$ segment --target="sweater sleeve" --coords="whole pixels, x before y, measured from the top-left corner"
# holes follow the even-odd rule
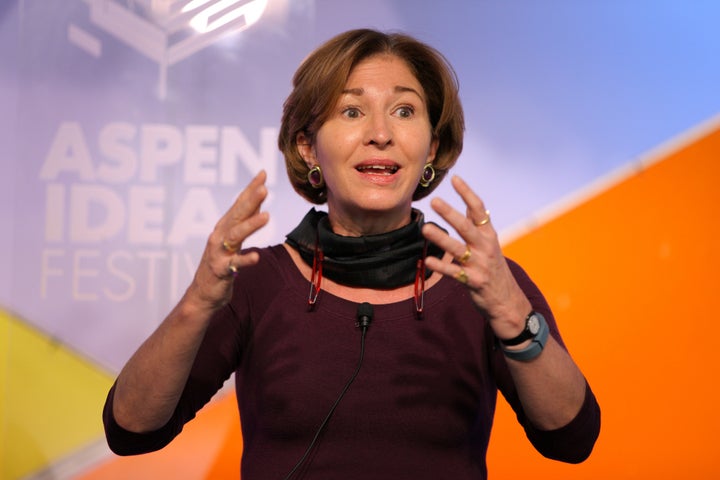
[[[586,384],[585,398],[581,408],[575,418],[566,425],[558,429],[546,431],[534,428],[526,419],[521,420],[524,429],[529,440],[540,453],[545,457],[569,463],[580,463],[589,457],[600,431],[600,408],[590,387]]]
[[[126,430],[116,422],[112,412],[116,385],[110,388],[103,411],[103,420],[107,442],[112,451],[119,455],[134,455],[159,450],[172,441],[183,429],[184,425],[195,417],[197,412],[210,400],[232,374],[239,361],[242,329],[234,311],[230,306],[226,306],[213,317],[200,347],[186,384],[176,408],[167,424],[155,431],[143,433],[137,433]]]
[[[199,349],[177,407],[167,424],[156,431],[144,433],[136,433],[124,430],[112,416],[115,386],[109,391],[103,413],[103,419],[107,441],[112,451],[119,455],[133,455],[159,450],[169,443],[182,431],[185,424],[194,418],[199,410],[206,405],[236,370],[240,367],[246,347],[251,340],[253,323],[275,300],[276,295],[283,290],[278,284],[282,274],[277,252],[283,253],[283,246],[260,248],[250,248],[242,252],[257,251],[262,259],[235,279],[232,301],[213,316]]]
[[[600,427],[600,407],[587,381],[584,401],[577,415],[566,425],[554,430],[541,430],[534,427],[527,418],[521,404],[504,356],[500,347],[494,342],[491,348],[491,361],[497,384],[501,392],[513,409],[529,440],[537,451],[545,457],[569,463],[580,463],[589,456],[599,435]],[[551,335],[562,347],[566,348],[558,330],[556,322],[547,302],[538,288],[519,265],[508,259],[508,263],[515,278],[535,309],[544,315],[550,328]]]
[[[183,429],[184,425],[195,417],[197,412],[220,390],[225,382],[240,365],[245,346],[249,340],[252,318],[259,311],[258,304],[267,305],[271,300],[263,297],[271,295],[272,290],[259,279],[277,279],[277,265],[267,254],[267,250],[253,249],[260,252],[263,260],[257,265],[248,268],[247,274],[236,278],[232,302],[217,312],[211,320],[195,359],[188,379],[177,406],[167,424],[155,431],[144,433],[135,433],[124,429],[116,421],[112,414],[115,388],[115,384],[109,391],[103,411],[103,420],[107,442],[112,451],[119,455],[134,455],[159,450],[171,442]]]
[[[136,433],[125,429],[118,424],[113,415],[113,405],[115,385],[113,385],[107,396],[102,415],[106,438],[109,447],[115,454],[124,456],[141,454],[159,450],[168,444],[182,429],[182,423],[178,424],[174,415],[173,419],[160,429],[152,432],[142,433]]]

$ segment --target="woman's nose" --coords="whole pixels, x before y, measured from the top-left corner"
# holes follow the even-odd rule
[[[378,115],[370,118],[367,124],[368,131],[366,133],[367,138],[366,143],[370,145],[375,145],[380,147],[384,147],[392,143],[392,129],[388,118],[384,115]]]

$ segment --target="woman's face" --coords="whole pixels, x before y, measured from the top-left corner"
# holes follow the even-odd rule
[[[360,62],[352,70],[345,87],[329,117],[318,131],[313,145],[302,146],[304,138],[298,138],[299,149],[309,166],[320,165],[327,188],[328,211],[333,228],[338,234],[355,235],[388,231],[407,224],[413,196],[425,164],[433,160],[438,144],[433,137],[423,88],[402,59],[391,55],[377,55]]]

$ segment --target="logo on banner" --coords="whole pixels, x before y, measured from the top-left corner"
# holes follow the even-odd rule
[[[245,30],[257,22],[265,10],[268,0],[82,0],[90,6],[90,22],[159,65],[159,96],[165,98],[167,90],[167,74],[168,68],[228,35]],[[102,56],[102,42],[97,36],[74,24],[68,26],[68,38],[70,42],[95,57]]]
[[[86,302],[176,302],[194,273],[199,255],[218,218],[234,200],[240,184],[262,169],[267,173],[267,187],[275,185],[279,169],[276,126],[261,126],[251,137],[237,125],[202,122],[158,122],[150,112],[146,120],[142,105],[133,105],[132,119],[104,119],[102,107],[94,107],[95,92],[89,93],[87,104],[93,104],[92,121],[83,121],[83,117],[60,121],[48,144],[37,178],[44,184],[45,202],[44,246],[40,256],[40,298],[49,302],[67,300]],[[264,11],[268,0],[82,0],[88,5],[91,23],[160,65],[161,94],[164,93],[167,68],[230,34],[246,29],[257,22]],[[104,51],[100,38],[71,23],[67,34],[72,44],[99,58]],[[273,233],[268,227],[255,240]]]
[[[222,205],[218,204],[219,196],[235,195],[242,167],[253,175],[263,167],[268,175],[268,185],[273,185],[277,172],[277,129],[262,128],[259,135],[259,149],[255,148],[245,134],[236,126],[147,124],[112,122],[104,125],[96,136],[79,122],[65,121],[58,127],[39,173],[39,179],[45,183],[45,247],[41,255],[41,298],[48,298],[51,291],[58,293],[70,289],[73,300],[122,302],[141,297],[148,301],[156,300],[158,284],[166,286],[166,298],[178,298],[182,285],[194,271],[193,256],[189,250],[196,241],[204,242],[232,198],[225,198]]]

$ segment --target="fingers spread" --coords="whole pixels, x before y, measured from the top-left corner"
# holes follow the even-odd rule
[[[236,221],[252,214],[256,212],[260,205],[267,195],[267,189],[265,186],[266,175],[264,171],[260,171],[239,194],[231,206],[221,219],[220,223],[231,221]]]
[[[259,253],[254,251],[243,254],[235,254],[230,261],[232,265],[238,269],[256,264],[259,260]]]
[[[221,238],[221,242],[226,251],[233,253],[240,248],[243,241],[252,233],[266,224],[268,220],[268,214],[260,212],[260,208],[268,193],[265,183],[266,173],[262,171],[255,176],[244,190],[240,193],[231,207],[219,221],[215,230]]]
[[[269,212],[259,212],[231,226],[226,230],[223,248],[226,243],[234,247],[234,250],[229,252],[233,253],[238,250],[245,239],[268,223],[269,219]]]
[[[488,280],[492,278],[502,254],[495,231],[488,223],[488,214],[483,201],[459,176],[452,177],[453,186],[465,204],[466,212],[462,213],[440,198],[432,198],[430,205],[455,231],[461,239],[453,238],[453,233],[448,233],[433,225],[423,226],[423,233],[427,239],[445,250],[452,257],[453,261],[427,258],[427,267],[445,275],[451,276],[477,293],[486,288]]]
[[[461,197],[466,206],[466,217],[476,226],[487,223],[489,217],[489,213],[480,197],[471,189],[467,183],[458,176],[453,176],[451,182],[455,190]]]

